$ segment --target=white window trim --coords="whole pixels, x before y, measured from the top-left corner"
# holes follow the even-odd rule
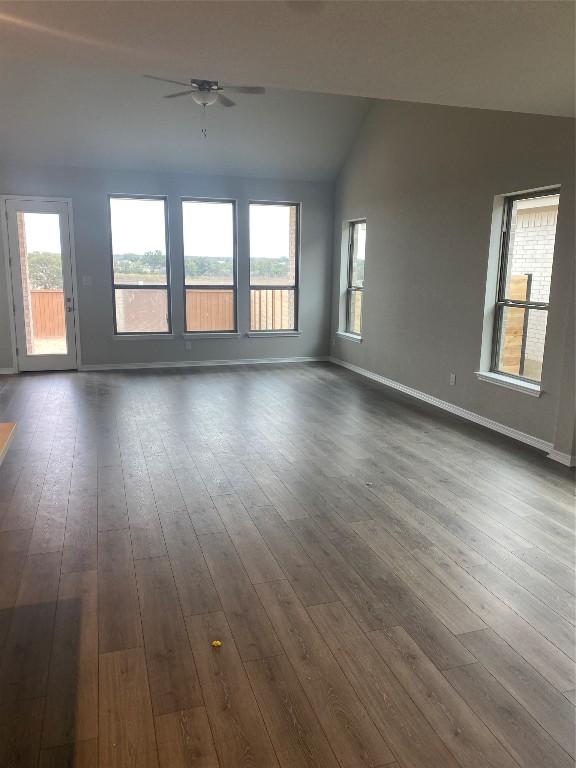
[[[543,392],[539,384],[508,376],[494,372],[486,371],[477,371],[475,375],[480,380],[520,392],[520,393],[536,397],[540,397]]]
[[[112,337],[114,341],[145,341],[168,340],[173,340],[177,338],[177,335],[173,333],[167,333],[144,332],[132,334],[130,333],[113,334]]]
[[[350,333],[345,331],[338,330],[336,333],[336,337],[357,343],[363,343],[363,337],[359,335]]]
[[[279,330],[275,331],[249,331],[246,335],[251,338],[259,338],[284,337],[296,337],[301,336],[301,331],[297,330]]]
[[[241,333],[236,331],[196,331],[186,331],[181,334],[186,340],[199,339],[218,339],[237,338],[241,336]]]

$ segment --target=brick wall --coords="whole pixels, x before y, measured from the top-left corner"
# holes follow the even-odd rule
[[[34,351],[33,338],[34,340],[34,330],[32,313],[31,308],[31,291],[28,264],[28,255],[26,235],[26,230],[25,213],[17,212],[17,221],[20,264],[24,319],[27,353],[32,355]]]
[[[537,198],[533,201],[522,201],[513,220],[510,236],[509,261],[511,275],[531,275],[530,300],[547,302],[549,298],[558,205],[558,198],[555,196],[544,200]],[[529,315],[525,355],[525,365],[524,376],[540,380],[546,330],[547,312],[533,310]]]

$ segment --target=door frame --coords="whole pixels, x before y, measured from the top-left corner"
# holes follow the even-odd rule
[[[2,234],[2,248],[4,253],[5,269],[7,279],[10,320],[10,331],[13,368],[16,373],[20,373],[18,358],[16,351],[17,346],[16,339],[16,323],[14,293],[10,258],[8,228],[8,201],[19,201],[31,203],[56,203],[65,205],[67,210],[67,222],[68,228],[72,287],[74,295],[73,307],[74,325],[74,333],[76,353],[75,358],[75,369],[69,370],[79,370],[81,366],[81,355],[78,298],[78,286],[76,265],[72,199],[53,196],[13,195],[0,195],[0,227]]]

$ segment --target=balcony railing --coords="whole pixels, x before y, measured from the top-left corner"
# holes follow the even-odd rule
[[[291,287],[278,287],[252,286],[250,293],[250,330],[255,331],[295,330],[295,289]]]
[[[234,313],[234,289],[210,289],[186,288],[186,328],[190,331],[231,331],[235,330]],[[295,326],[295,289],[291,287],[252,287],[250,293],[250,328],[254,331],[293,330]],[[65,325],[63,291],[55,290],[31,290],[32,318],[35,338],[60,338],[65,336]],[[146,313],[152,317],[158,314],[153,305],[154,297],[143,290],[138,302],[127,302],[121,307],[125,315],[124,323],[129,329],[133,326],[143,327]]]

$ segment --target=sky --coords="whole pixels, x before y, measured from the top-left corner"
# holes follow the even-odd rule
[[[165,253],[164,200],[113,198],[111,202],[112,237],[114,254],[141,253],[158,250]],[[232,204],[191,201],[184,201],[183,206],[183,223],[185,254],[221,258],[232,257],[233,231]],[[250,209],[250,239],[251,255],[256,258],[288,258],[290,210],[288,206],[252,205]],[[29,252],[37,251],[60,252],[59,218],[57,214],[25,213],[27,247]]]
[[[60,238],[59,214],[55,213],[33,213],[25,212],[24,216],[26,239],[26,247],[28,252],[42,251],[52,253],[60,253],[61,249]]]

